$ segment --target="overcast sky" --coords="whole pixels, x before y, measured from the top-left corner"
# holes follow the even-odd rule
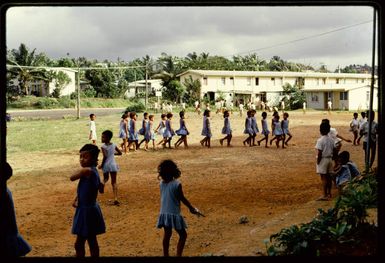
[[[276,55],[285,60],[303,63],[317,68],[324,63],[330,70],[334,70],[338,65],[342,67],[351,64],[371,64],[372,30],[373,8],[366,6],[331,6],[309,7],[292,6],[282,7],[261,7],[255,6],[241,7],[109,7],[11,7],[6,14],[6,44],[8,49],[18,48],[22,42],[31,50],[35,48],[38,53],[43,52],[52,58],[66,57],[67,53],[72,57],[84,57],[92,59],[117,61],[118,56],[121,60],[128,61],[148,55],[156,59],[163,52],[171,55],[183,57],[192,52],[231,57],[238,54],[243,55],[254,52],[261,58],[267,60]],[[291,41],[295,42],[283,44]]]

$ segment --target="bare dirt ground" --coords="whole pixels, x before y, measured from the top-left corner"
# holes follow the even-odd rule
[[[334,201],[315,201],[321,194],[321,185],[319,177],[315,172],[315,144],[319,134],[319,126],[321,119],[328,117],[342,136],[352,138],[352,134],[348,131],[348,125],[352,117],[351,113],[333,113],[329,115],[324,112],[290,112],[290,127],[293,137],[286,149],[271,147],[244,147],[241,142],[246,136],[242,134],[244,119],[235,114],[230,117],[234,134],[233,147],[220,146],[218,141],[224,118],[212,112],[213,146],[210,150],[199,145],[202,118],[188,112],[186,121],[191,134],[189,138],[190,148],[162,149],[147,152],[140,150],[116,158],[120,168],[118,179],[120,206],[114,206],[111,201],[113,197],[111,185],[107,183],[105,193],[97,196],[106,222],[107,230],[105,234],[98,236],[101,256],[161,256],[163,232],[155,227],[159,208],[159,182],[157,178],[157,166],[162,159],[171,158],[177,162],[182,172],[181,181],[187,198],[207,216],[199,218],[189,213],[185,206],[181,208],[188,225],[188,236],[184,252],[184,256],[207,256],[211,255],[238,256],[256,256],[266,254],[264,239],[290,225],[309,222],[317,213],[318,208],[326,209],[333,206]],[[69,177],[79,167],[78,152],[74,151],[26,154],[12,161],[15,173],[8,185],[13,192],[19,229],[21,233],[34,249],[27,256],[74,256],[73,244],[76,237],[70,233],[74,211],[71,205],[76,192],[77,182],[70,182]],[[364,165],[364,154],[361,146],[357,146],[344,142],[342,149],[350,152],[352,160],[362,169]],[[175,233],[171,240],[171,255],[175,254],[177,236]],[[241,216],[247,216],[248,223],[240,224]],[[173,121],[175,130],[179,119],[175,117]],[[257,118],[260,127],[260,111]],[[336,196],[337,192],[334,188],[332,195]],[[120,141],[115,137],[114,142]]]

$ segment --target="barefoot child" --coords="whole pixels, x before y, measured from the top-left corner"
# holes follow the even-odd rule
[[[358,136],[359,126],[358,113],[355,112],[353,115],[353,118],[349,125],[350,127],[349,132],[350,130],[353,134],[354,139],[353,140],[353,145],[359,145],[356,143]]]
[[[363,125],[366,121],[367,122],[366,112],[361,112],[361,117],[359,121],[359,136],[357,140],[357,145],[361,144],[360,143],[360,141],[363,136],[361,131],[363,127]]]
[[[253,131],[252,144],[254,146],[256,146],[255,141],[255,137],[256,139],[257,134],[259,131],[257,123],[256,116],[255,118],[256,111],[257,110],[253,109],[251,111],[251,126]],[[251,104],[252,107],[255,104]]]
[[[232,137],[232,132],[230,124],[229,117],[230,114],[228,110],[225,110],[223,114],[224,118],[224,127],[222,129],[222,134],[225,134],[226,136],[224,138],[220,139],[220,144],[223,145],[223,141],[226,140],[227,140],[227,145],[229,148]]]
[[[77,191],[77,195],[74,201],[73,205],[76,209],[73,221],[72,230],[72,234],[78,235],[75,243],[76,257],[85,257],[85,243],[87,240],[90,250],[91,257],[99,257],[99,247],[96,236],[105,232],[105,225],[102,213],[97,200],[98,191],[101,187],[99,175],[97,169],[99,150],[97,146],[92,144],[85,144],[80,150],[80,164],[82,169],[73,174],[70,178],[71,181],[79,180]]]
[[[279,117],[279,113],[276,111],[273,112],[273,117],[271,123],[272,134],[273,138],[270,141],[270,145],[272,145],[272,142],[278,138],[276,137],[274,132],[275,128],[275,124],[277,116]]]
[[[146,132],[145,137],[146,140],[145,145],[145,150],[148,150],[148,143],[152,140],[153,150],[155,150],[155,140],[154,123],[154,115],[149,115],[149,120],[147,124]]]
[[[187,236],[186,229],[187,225],[181,213],[180,202],[181,202],[188,207],[190,212],[194,214],[199,214],[199,210],[193,207],[184,195],[180,181],[177,179],[180,177],[181,173],[176,164],[171,160],[163,160],[158,167],[159,179],[161,179],[160,186],[161,203],[160,212],[157,223],[157,228],[164,228],[163,247],[163,253],[165,257],[169,257],[169,249],[170,239],[172,235],[172,230],[175,229],[179,236],[179,240],[177,246],[177,256],[182,256]]]
[[[251,112],[249,109],[247,112],[247,117],[245,119],[245,128],[243,133],[248,135],[248,137],[243,141],[243,145],[246,146],[246,142],[251,148],[252,144],[251,142],[253,135],[253,131],[251,123]]]
[[[163,145],[164,149],[167,145],[168,142],[169,148],[169,149],[173,148],[171,146],[171,142],[172,138],[175,134],[174,130],[173,130],[171,121],[173,116],[174,115],[170,112],[165,116],[167,116],[167,120],[165,122],[165,130],[163,135],[164,139]]]
[[[128,113],[127,115],[126,113],[122,115],[122,119],[120,123],[119,136],[122,140],[121,147],[124,152],[124,153],[128,153],[127,152],[128,133]]]
[[[315,146],[317,153],[316,172],[320,175],[322,183],[323,192],[323,196],[317,200],[319,201],[328,200],[331,196],[332,179],[331,178],[332,166],[333,168],[332,159],[333,153],[335,146],[334,141],[331,137],[327,136],[330,131],[330,124],[326,122],[321,122],[320,128],[320,132],[321,136],[317,141]]]
[[[145,135],[146,133],[146,129],[148,122],[148,113],[146,112],[143,114],[142,127],[139,129],[138,134],[143,135],[143,138],[138,145],[138,149],[142,143],[146,141]]]
[[[165,128],[166,122],[166,114],[161,114],[161,121],[160,121],[158,126],[155,130],[155,134],[156,133],[161,136],[163,136],[160,138],[162,138],[160,142],[159,141],[157,145],[163,144],[165,140],[164,135]]]
[[[209,120],[210,115],[210,111],[206,109],[204,112],[203,122],[203,126],[202,130],[201,135],[205,136],[200,142],[202,146],[206,146],[209,148],[211,147],[210,142],[212,136],[210,124],[210,118]]]
[[[138,148],[138,134],[137,130],[136,125],[137,114],[135,112],[131,112],[130,114],[129,129],[129,139],[128,150],[130,150],[132,144],[135,152]]]
[[[93,144],[97,145],[96,144],[97,136],[96,132],[96,128],[95,119],[96,118],[95,113],[94,115],[93,113],[89,115],[90,119],[89,126],[89,140],[91,140]]]
[[[280,118],[278,114],[277,114],[274,120],[274,128],[273,132],[275,136],[276,140],[276,144],[277,148],[279,148],[279,144],[281,140],[282,142],[282,148],[285,148],[284,143],[283,137],[284,135],[282,127],[282,123],[279,120]]]
[[[103,157],[102,164],[98,168],[103,170],[103,189],[105,184],[108,180],[111,174],[111,183],[113,191],[114,197],[114,205],[119,205],[117,194],[117,173],[119,168],[115,160],[114,155],[122,155],[122,153],[117,146],[113,143],[111,141],[113,134],[110,130],[107,130],[102,133],[102,143],[105,143],[101,146]]]
[[[268,124],[266,119],[267,117],[267,113],[265,112],[263,112],[261,116],[262,116],[261,122],[262,130],[261,134],[265,136],[261,140],[257,141],[259,147],[261,143],[263,141],[265,141],[265,147],[268,148],[268,140],[269,134],[270,132],[268,128]]]
[[[286,111],[283,115],[283,119],[281,123],[281,124],[283,131],[283,142],[287,147],[288,145],[288,143],[292,137],[292,135],[289,130],[289,121],[288,119],[289,115]],[[287,138],[286,140],[286,136],[290,136]]]
[[[181,136],[175,144],[175,148],[177,148],[183,141],[185,148],[188,148],[187,139],[187,135],[189,135],[189,131],[187,129],[185,121],[185,113],[186,112],[182,111],[179,113],[180,117],[180,127],[179,129],[175,131],[177,135]]]

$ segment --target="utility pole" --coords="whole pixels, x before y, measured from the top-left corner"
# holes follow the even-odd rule
[[[145,74],[145,106],[147,110],[148,96],[148,89],[147,85],[148,73],[148,64],[146,61]]]
[[[77,82],[77,119],[80,119],[80,66],[78,63],[78,67]]]

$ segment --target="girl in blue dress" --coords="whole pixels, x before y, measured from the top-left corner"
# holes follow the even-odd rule
[[[147,141],[145,136],[148,123],[148,113],[146,112],[143,114],[142,127],[139,129],[138,134],[143,136],[143,138],[138,145],[138,149],[142,143]]]
[[[127,115],[126,113],[122,115],[122,119],[120,123],[119,134],[119,138],[123,139],[122,140],[121,147],[125,154],[126,152],[127,154],[127,144],[129,131],[128,133],[128,113]]]
[[[288,146],[288,143],[292,137],[292,135],[289,130],[289,121],[288,119],[289,115],[286,111],[283,115],[282,125],[283,133],[283,140],[285,145]],[[290,136],[287,138],[286,140],[286,136]]]
[[[159,141],[157,145],[163,144],[164,142],[164,132],[166,128],[166,121],[167,115],[165,114],[161,114],[161,121],[160,121],[158,126],[155,130],[155,134],[156,133],[162,137],[161,141]]]
[[[255,141],[256,136],[259,131],[256,118],[255,116],[256,112],[256,110],[251,110],[251,124],[253,132],[252,141],[252,145],[255,146],[256,146]]]
[[[276,145],[278,149],[280,141],[282,141],[282,148],[285,148],[284,143],[283,137],[284,135],[282,127],[282,123],[279,120],[280,118],[278,114],[275,117],[273,124],[274,126],[273,134],[275,135],[276,141]]]
[[[257,142],[260,147],[261,142],[264,141],[265,141],[265,147],[268,148],[268,140],[269,134],[270,132],[268,128],[268,124],[266,119],[267,117],[267,113],[265,112],[263,112],[261,116],[262,116],[261,123],[262,129],[261,134],[265,137],[258,141]]]
[[[174,130],[173,130],[171,121],[173,116],[173,114],[169,112],[166,116],[167,118],[165,122],[165,128],[163,136],[164,138],[163,147],[165,148],[167,145],[168,143],[170,150],[171,148],[171,142],[172,138],[175,134]]]
[[[230,124],[230,122],[229,118],[230,114],[228,110],[225,110],[223,114],[224,118],[224,126],[222,129],[222,134],[223,134],[227,135],[223,138],[219,140],[220,143],[223,147],[223,141],[226,140],[227,140],[227,145],[228,147],[232,146],[230,144],[232,137],[232,132]]]
[[[183,251],[187,237],[186,229],[187,225],[181,213],[180,202],[181,202],[188,207],[190,212],[194,214],[200,215],[199,210],[191,205],[191,204],[184,195],[182,190],[182,186],[178,178],[180,177],[181,173],[176,164],[171,160],[163,160],[158,167],[159,179],[161,179],[160,186],[160,198],[161,204],[160,211],[157,222],[157,228],[164,228],[163,247],[163,253],[165,257],[169,257],[169,251],[170,239],[172,235],[172,229],[175,229],[179,236],[179,240],[177,246],[177,256],[182,256]]]
[[[74,201],[73,205],[76,209],[73,221],[72,230],[72,234],[78,235],[75,243],[76,257],[85,257],[85,242],[87,241],[89,245],[91,257],[99,257],[99,247],[96,236],[105,232],[105,224],[101,210],[97,201],[98,190],[101,191],[103,186],[100,182],[97,166],[99,151],[98,146],[91,144],[85,144],[80,150],[80,164],[82,169],[75,173],[70,178],[71,181],[79,180],[77,191],[77,195]]]
[[[211,131],[210,122],[210,118],[209,120],[210,114],[210,110],[206,109],[204,112],[203,122],[203,126],[202,130],[201,135],[205,136],[200,142],[202,146],[206,146],[206,147],[210,148],[210,143],[212,135]]]
[[[186,148],[188,148],[187,139],[187,135],[189,135],[189,131],[187,129],[185,121],[185,113],[186,112],[182,111],[179,113],[180,119],[180,128],[174,132],[178,135],[181,136],[175,144],[175,148],[177,148],[183,141],[185,149]]]
[[[145,149],[147,152],[148,148],[148,144],[151,140],[153,145],[153,150],[155,150],[155,139],[154,124],[154,115],[149,115],[149,120],[148,120],[146,129],[145,138],[146,142],[145,143]]]
[[[30,252],[32,248],[24,239],[21,235],[18,230],[16,219],[16,215],[11,190],[6,186],[5,198],[1,200],[2,206],[2,211],[0,219],[0,233],[1,231],[0,240],[0,254],[3,259],[24,256]],[[7,161],[3,172],[2,170],[5,181],[9,180],[13,174],[13,170]],[[7,260],[3,261],[7,263]]]
[[[134,146],[134,150],[135,152],[138,148],[138,134],[136,124],[137,115],[135,112],[131,112],[130,114],[129,129],[129,140],[128,149],[130,150],[131,145],[133,144]]]
[[[253,135],[253,131],[251,123],[251,110],[247,111],[247,116],[245,120],[245,128],[243,133],[248,135],[248,137],[243,141],[243,145],[246,146],[246,142],[251,148],[252,144],[251,142]]]

